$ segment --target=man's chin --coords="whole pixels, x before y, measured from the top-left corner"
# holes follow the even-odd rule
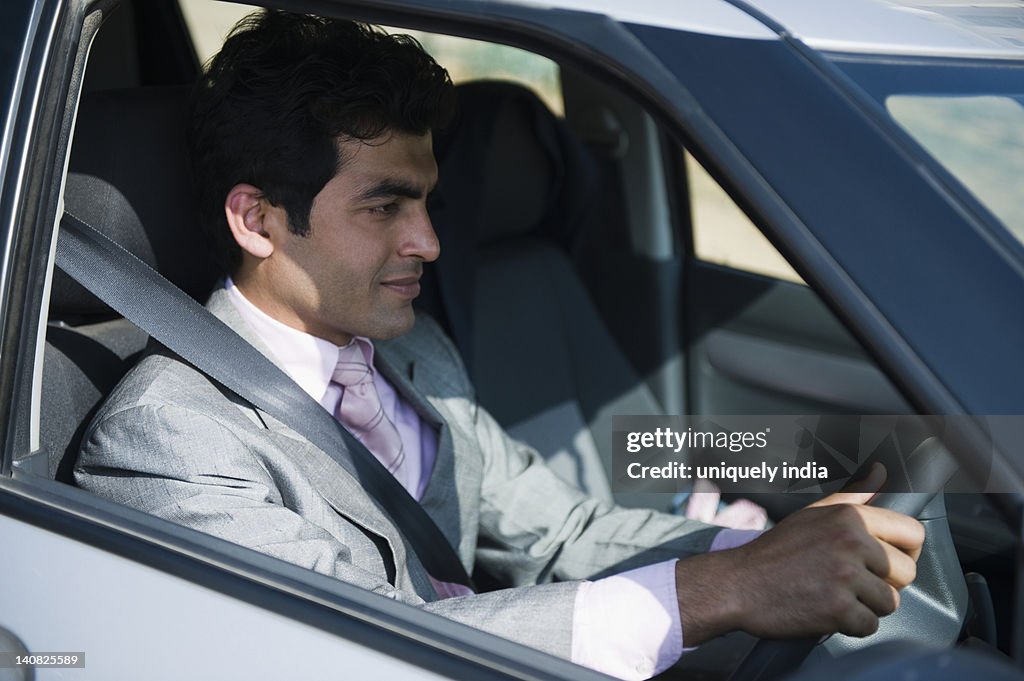
[[[372,335],[366,334],[372,340],[387,340],[401,336],[411,331],[415,323],[415,313],[410,305],[407,313],[397,318],[390,320],[386,323],[380,324]]]

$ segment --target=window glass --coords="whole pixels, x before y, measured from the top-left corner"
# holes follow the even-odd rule
[[[928,57],[891,59],[885,56],[832,56],[837,65],[885,109],[886,113],[928,154],[958,180],[959,184],[950,188],[955,192],[966,191],[987,208],[999,222],[996,232],[1024,244],[1024,202],[1019,201],[1024,189],[1024,61],[1009,59],[953,58]]]
[[[231,28],[243,17],[258,9],[257,6],[205,0],[179,0],[181,9],[200,63],[204,64],[218,51]]]
[[[564,110],[559,71],[556,63],[541,56],[512,47],[451,36],[397,28],[388,28],[389,32],[406,33],[414,36],[437,61],[448,69],[455,84],[480,79],[499,79],[517,82],[535,91],[553,112],[561,116]],[[257,9],[253,6],[205,0],[180,0],[183,14],[190,31],[200,62],[205,64],[219,49],[231,28],[238,20]]]
[[[695,255],[702,260],[729,267],[802,284],[803,280],[718,184],[690,154],[685,152],[686,170],[689,183],[689,196]]]
[[[390,31],[407,33],[417,38],[428,52],[441,64],[447,68],[455,84],[482,79],[498,79],[516,82],[534,91],[557,116],[564,116],[564,110],[559,69],[555,62],[536,54],[505,45],[490,43],[451,36],[404,29],[389,29]]]
[[[886,107],[895,120],[921,145],[999,218],[1017,239],[1024,242],[1024,145],[1024,107],[1019,98],[992,95],[960,96],[894,95],[886,98]]]

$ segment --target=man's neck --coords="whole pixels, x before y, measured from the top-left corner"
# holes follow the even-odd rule
[[[324,340],[340,347],[347,345],[353,340],[351,335],[334,332],[327,332],[313,328],[289,305],[254,278],[243,276],[240,272],[235,275],[227,277],[227,282],[232,283],[244,299],[264,314],[281,323],[295,330]]]

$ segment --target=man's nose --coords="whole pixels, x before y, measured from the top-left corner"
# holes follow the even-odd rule
[[[439,258],[440,244],[426,210],[422,210],[412,219],[405,232],[403,241],[399,251],[400,255],[417,257],[426,262],[431,262]]]

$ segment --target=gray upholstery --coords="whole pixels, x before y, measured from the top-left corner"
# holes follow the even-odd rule
[[[204,301],[219,273],[201,236],[186,140],[187,86],[137,88],[91,93],[83,97],[78,117],[65,194],[65,210],[94,226],[166,276],[193,297]],[[50,313],[60,319],[85,314],[93,318],[110,313],[106,307],[59,271],[55,273]]]
[[[71,481],[71,469],[85,428],[104,397],[135,362],[147,339],[145,334],[122,318],[73,328],[57,323],[51,324],[47,330],[42,382],[40,445],[47,452],[49,477],[66,482]]]
[[[160,87],[89,93],[81,101],[65,192],[65,210],[88,222],[161,272],[193,296],[204,300],[217,274],[198,236],[194,195],[185,140],[185,120],[189,88]],[[70,482],[70,470],[83,430],[103,397],[114,387],[146,346],[147,336],[114,313],[59,270],[54,275],[44,361],[41,412],[41,443],[47,451],[49,475]]]
[[[541,239],[528,237],[482,249],[478,261],[474,351],[478,399],[516,436],[538,449],[561,476],[595,495],[610,498],[612,418],[614,414],[660,414],[661,407],[619,351],[564,252]]]
[[[461,350],[469,357],[480,401],[511,433],[536,447],[563,478],[598,496],[610,498],[612,414],[661,414],[661,407],[614,342],[566,252],[586,226],[587,210],[596,187],[588,153],[565,126],[529,90],[507,83],[481,82],[459,87],[460,117],[458,126],[439,141],[441,184],[445,191],[446,209],[434,218],[445,250],[453,246],[451,239],[470,240],[472,247],[454,243],[455,251],[471,251],[471,269],[463,265],[458,273],[472,272],[472,296],[467,296],[473,332]],[[616,501],[628,504],[642,500],[622,497]]]

